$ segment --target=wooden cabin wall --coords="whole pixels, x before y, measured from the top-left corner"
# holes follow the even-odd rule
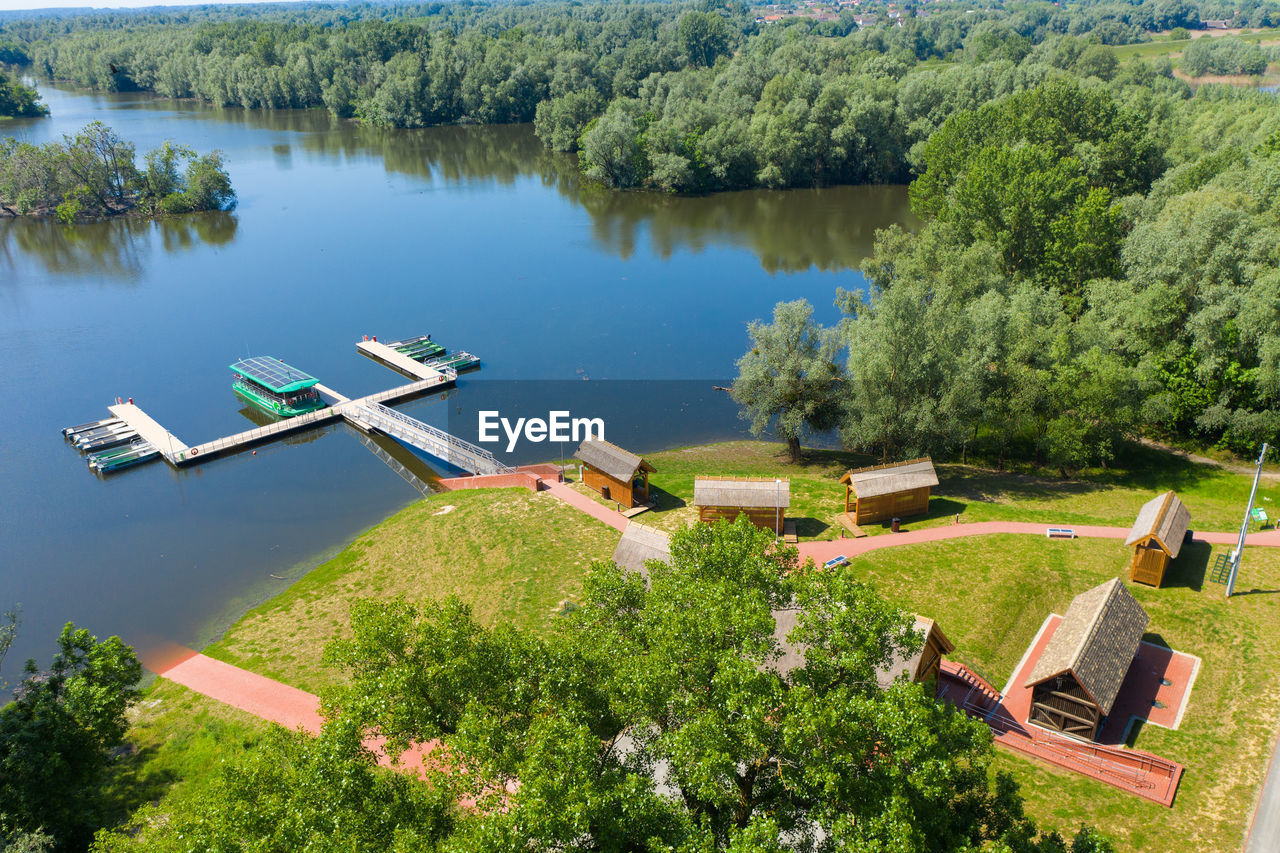
[[[1161,585],[1164,573],[1169,563],[1168,555],[1158,546],[1153,543],[1149,545],[1140,543],[1135,546],[1135,551],[1130,567],[1132,581],[1157,587]]]
[[[927,513],[930,494],[930,487],[925,486],[917,489],[886,494],[868,498],[856,498],[854,510],[855,523],[859,524],[871,522],[888,520],[894,517],[904,517]]]
[[[1092,741],[1096,736],[1101,715],[1097,706],[1092,703],[1085,692],[1071,676],[1063,676],[1063,685],[1058,687],[1055,678],[1034,686],[1029,721],[1038,725]],[[1056,712],[1066,712],[1079,720],[1061,716]]]
[[[786,515],[785,510],[780,512],[775,508],[752,508],[732,507],[698,506],[699,521],[710,523],[723,519],[732,522],[740,515],[745,514],[751,522],[758,527],[773,530],[776,534],[781,532],[779,520],[785,520]]]
[[[625,508],[631,508],[635,506],[633,490],[631,483],[618,480],[585,464],[583,464],[583,482],[590,488],[602,494],[605,486],[609,488],[609,499],[617,502]]]
[[[919,668],[915,681],[919,683],[929,683],[931,679],[935,685],[939,674],[941,661],[945,651],[940,641],[932,633],[925,641]]]

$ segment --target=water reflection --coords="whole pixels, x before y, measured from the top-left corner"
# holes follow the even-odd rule
[[[644,192],[615,192],[583,181],[575,156],[546,150],[529,125],[487,126],[454,126],[407,130],[375,127],[333,117],[324,110],[252,110],[154,98],[141,93],[92,94],[89,98],[114,111],[165,113],[166,136],[196,137],[197,133],[168,126],[169,122],[201,122],[212,135],[211,146],[223,148],[235,163],[239,147],[262,144],[262,138],[247,139],[234,133],[237,128],[274,134],[266,146],[277,171],[291,172],[304,160],[332,167],[354,162],[379,162],[388,173],[447,183],[486,183],[509,187],[521,179],[534,178],[591,216],[591,236],[597,246],[626,260],[647,240],[655,255],[665,260],[680,250],[697,251],[720,245],[751,250],[768,272],[837,271],[856,268],[871,251],[875,230],[893,222],[915,228],[905,186],[871,186],[779,191],[757,190],[690,197]],[[44,87],[52,99],[73,101],[62,88]],[[80,105],[53,103],[55,109]]]
[[[167,253],[186,252],[198,246],[224,246],[235,240],[238,224],[235,214],[219,211],[158,219],[123,218],[66,226],[48,218],[31,219],[15,218],[0,219],[0,269],[17,270],[21,258],[35,259],[50,273],[61,276],[91,273],[122,281],[136,281],[143,272],[145,260],[157,244]],[[4,281],[16,283],[20,276],[3,276]]]

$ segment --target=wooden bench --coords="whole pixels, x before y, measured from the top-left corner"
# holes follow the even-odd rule
[[[790,544],[798,544],[798,536],[796,530],[796,523],[794,519],[785,519],[783,525],[783,538],[785,543]]]
[[[1046,531],[1046,538],[1059,538],[1072,539],[1076,538],[1076,533],[1072,528],[1060,527],[1049,527]]]

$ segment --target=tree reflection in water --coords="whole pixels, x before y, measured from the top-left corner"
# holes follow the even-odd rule
[[[48,272],[59,275],[92,273],[123,281],[134,281],[141,275],[147,257],[157,243],[168,253],[184,252],[199,246],[224,246],[234,241],[239,223],[234,213],[219,211],[158,219],[124,218],[65,226],[49,218],[30,219],[16,218],[0,219],[0,269],[16,270],[20,256],[37,260]],[[8,275],[3,280],[16,283],[18,276]],[[161,239],[154,241],[151,236],[157,232]]]

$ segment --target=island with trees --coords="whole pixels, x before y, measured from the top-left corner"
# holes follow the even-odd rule
[[[10,138],[0,141],[0,216],[55,216],[65,223],[90,218],[131,214],[149,216],[230,209],[236,201],[220,151],[203,154],[167,141],[144,155],[144,168],[137,166],[135,146],[101,122],[94,121],[60,143],[54,142],[39,146]]]
[[[48,114],[48,108],[40,102],[38,92],[32,87],[27,86],[16,76],[6,72],[2,64],[0,64],[0,118],[29,117],[36,117]]]

